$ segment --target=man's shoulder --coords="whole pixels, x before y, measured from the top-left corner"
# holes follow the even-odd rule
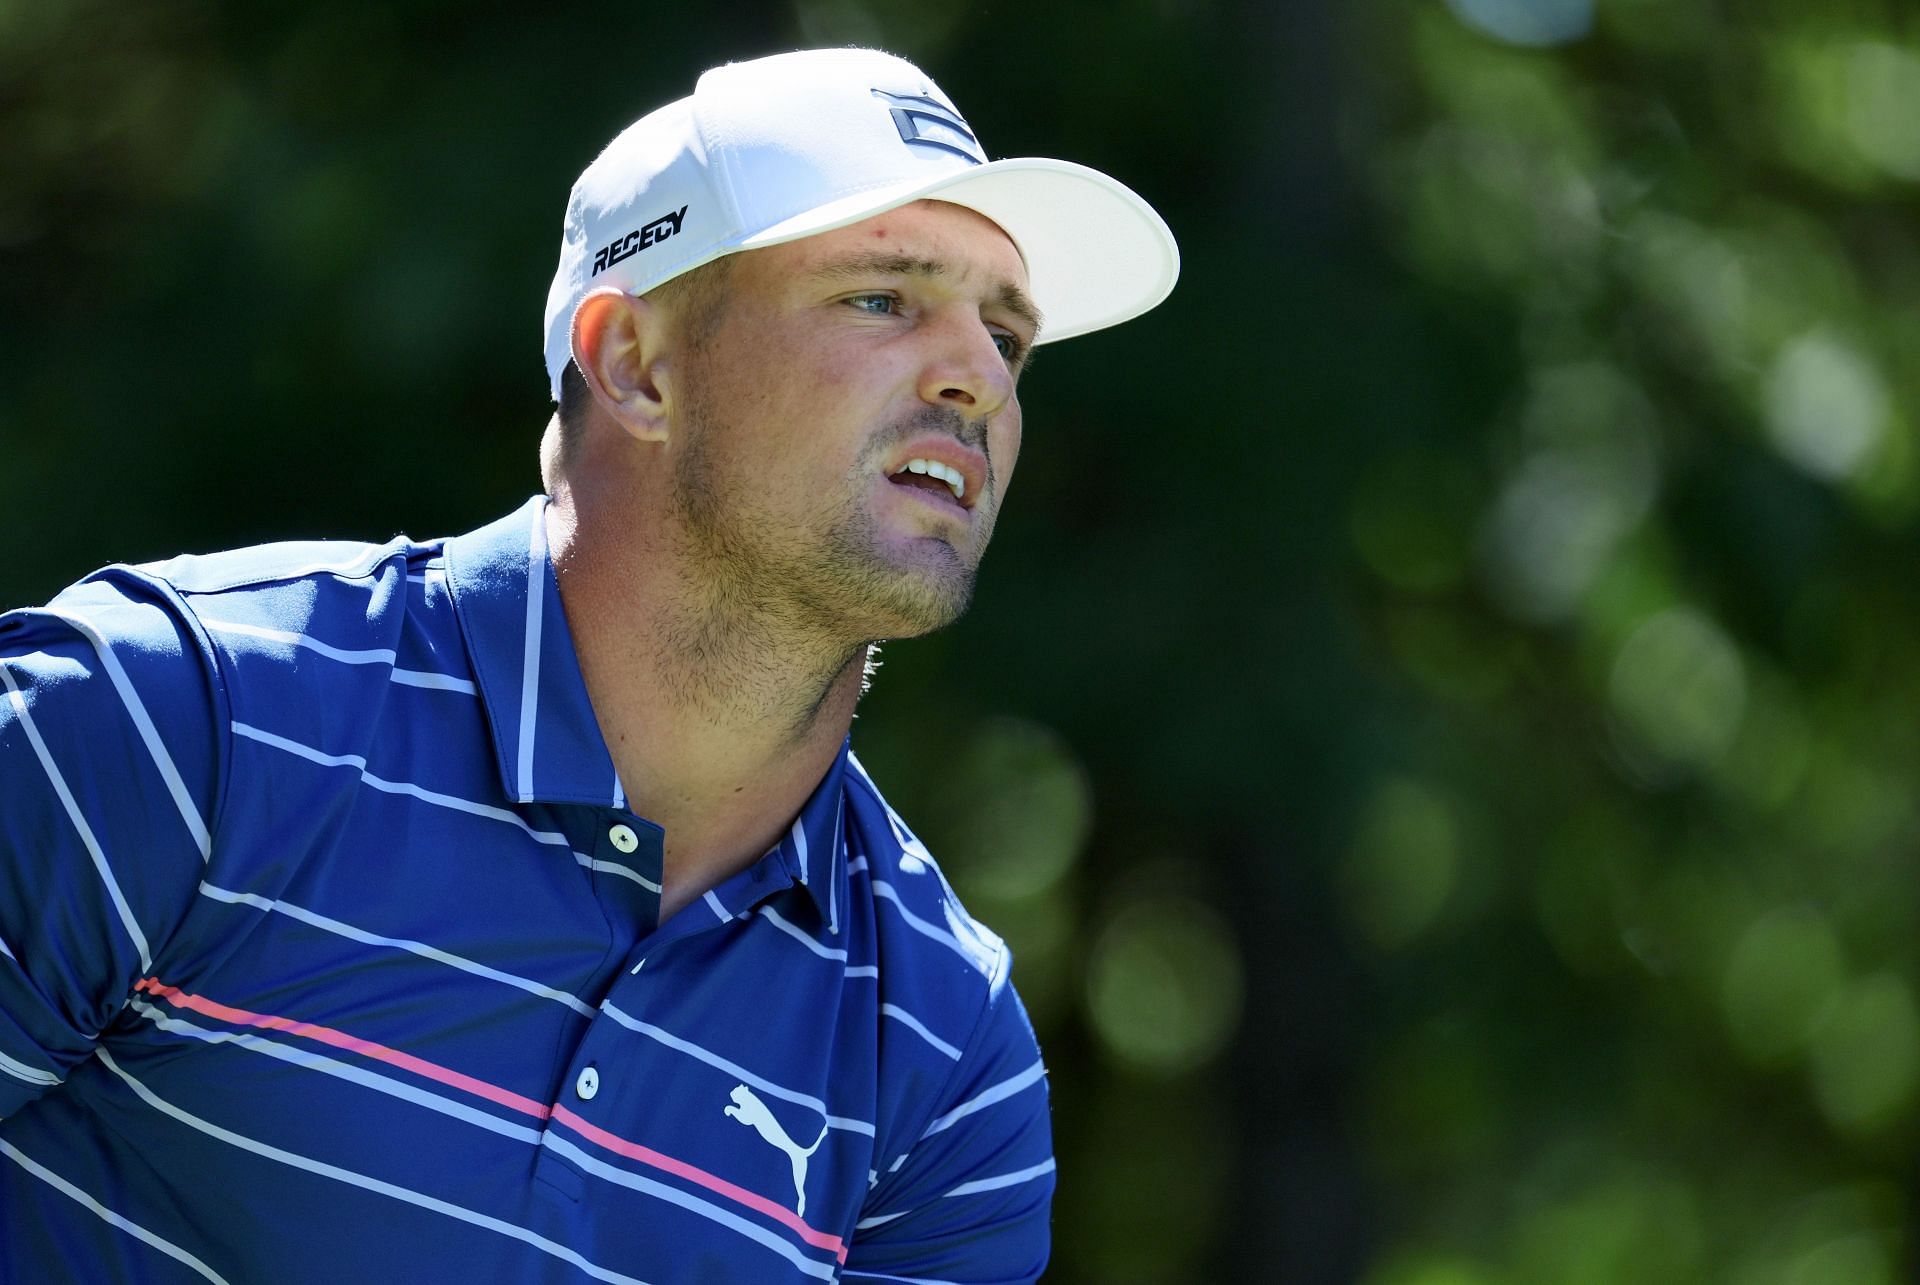
[[[849,752],[846,788],[862,852],[849,862],[850,885],[858,897],[864,885],[874,905],[880,949],[892,969],[911,959],[921,959],[948,975],[956,958],[989,991],[1005,985],[1012,958],[1004,941],[966,909],[929,849],[887,801],[859,759]]]
[[[244,671],[258,676],[262,664],[284,671],[298,666],[302,652],[318,652],[349,660],[393,647],[415,610],[435,597],[422,583],[443,580],[441,544],[420,544],[401,536],[382,544],[332,540],[275,542],[143,563],[107,565],[76,581],[45,604],[0,615],[0,647],[15,649],[70,642],[91,650],[108,670],[119,668],[159,685],[180,666],[220,673],[226,688]]]
[[[88,579],[132,579],[156,585],[225,649],[250,650],[263,643],[285,643],[318,627],[321,634],[365,644],[375,636],[392,632],[391,619],[407,610],[409,582],[422,582],[439,576],[441,545],[418,543],[403,535],[383,543],[336,540],[278,541],[105,570]]]
[[[184,594],[218,594],[250,589],[266,589],[298,582],[354,582],[375,579],[399,569],[403,575],[408,562],[438,552],[438,544],[422,545],[401,534],[384,543],[326,539],[276,541],[202,554],[183,554],[167,560],[144,563],[120,569],[162,581]]]

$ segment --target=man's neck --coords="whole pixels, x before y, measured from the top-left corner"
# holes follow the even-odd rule
[[[562,489],[547,510],[547,532],[563,604],[594,713],[633,810],[666,830],[662,921],[703,892],[753,863],[779,840],[839,752],[860,694],[866,647],[804,636],[746,604],[704,591],[695,568],[665,545],[643,545],[626,526]]]

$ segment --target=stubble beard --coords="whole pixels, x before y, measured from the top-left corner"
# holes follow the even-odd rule
[[[674,505],[691,563],[697,568],[712,620],[752,621],[769,632],[815,637],[852,653],[877,639],[922,636],[954,623],[971,603],[978,564],[944,541],[932,538],[914,540],[911,560],[889,555],[875,516],[865,501],[878,458],[894,443],[927,431],[946,433],[985,451],[985,428],[938,406],[874,435],[819,524],[807,532],[783,533],[781,524],[736,477],[728,477],[714,456],[714,422],[703,399],[695,399],[675,467]],[[975,506],[983,547],[992,508]]]

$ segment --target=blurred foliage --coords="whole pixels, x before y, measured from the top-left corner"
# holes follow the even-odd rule
[[[1164,0],[1025,6],[940,0],[797,0],[673,14],[580,5],[542,14],[423,1],[317,7],[0,1],[0,445],[8,474],[0,600],[36,601],[94,565],[275,536],[433,534],[472,527],[531,491],[546,406],[536,330],[566,188],[603,140],[713,62],[808,42],[876,41],[922,61],[958,99],[995,155],[1065,155],[1123,176],[1167,214],[1187,253],[1175,298],[1129,327],[1044,351],[1024,390],[1029,446],[972,616],[940,637],[892,646],[854,741],[977,912],[1007,934],[1050,1061],[1062,1177],[1056,1282],[1363,1281],[1371,1285],[1656,1281],[1862,1285],[1913,1278],[1920,1064],[1913,782],[1920,771],[1920,598],[1910,571],[1920,519],[1920,18],[1891,2],[1772,0],[1735,9],[1644,0],[1438,0],[1351,6]]]

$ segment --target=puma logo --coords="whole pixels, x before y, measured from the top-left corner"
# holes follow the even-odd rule
[[[820,1135],[811,1146],[803,1148],[792,1139],[762,1100],[745,1084],[735,1086],[730,1095],[733,1104],[724,1108],[724,1114],[754,1128],[764,1140],[786,1154],[790,1162],[797,1195],[796,1215],[804,1217],[806,1204],[805,1177],[809,1158],[817,1151],[827,1132],[827,1126],[823,1123]]]

